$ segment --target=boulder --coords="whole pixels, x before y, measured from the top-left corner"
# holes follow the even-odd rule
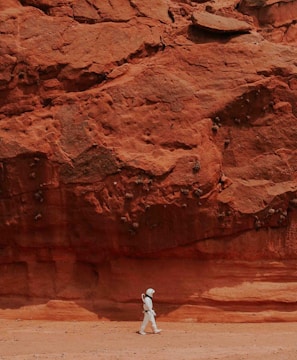
[[[246,33],[251,30],[251,26],[247,23],[243,21],[228,17],[218,15],[214,14],[204,11],[200,12],[197,11],[192,14],[192,21],[194,25],[202,29],[215,32],[230,33]]]

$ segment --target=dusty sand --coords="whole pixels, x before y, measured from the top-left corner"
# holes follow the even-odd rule
[[[159,322],[159,326],[164,331],[159,335],[149,334],[142,336],[137,333],[140,322],[72,322],[13,320],[2,320],[0,322],[1,329],[0,338],[0,360],[16,359],[20,360],[43,359],[91,360],[95,359],[116,360],[128,359],[181,360],[212,360],[216,359],[233,360],[297,360],[297,323],[232,324],[225,324],[177,323]]]

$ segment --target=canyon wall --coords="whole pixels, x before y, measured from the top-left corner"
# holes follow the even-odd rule
[[[246,0],[236,1],[96,0],[9,0],[0,5],[0,308],[0,316],[22,318],[138,320],[142,317],[140,294],[148,287],[156,288],[155,307],[161,321],[297,321],[297,125],[297,1]]]

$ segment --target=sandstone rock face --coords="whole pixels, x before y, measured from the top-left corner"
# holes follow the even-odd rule
[[[156,289],[156,307],[161,319],[195,321],[250,321],[297,320],[296,292],[297,224],[297,126],[297,62],[295,1],[279,2],[232,1],[200,2],[153,0],[150,7],[137,0],[86,1],[10,0],[0,6],[0,315],[11,317],[10,309],[18,309],[18,318],[140,319],[141,315],[140,295],[148,286]],[[202,19],[209,21],[203,29],[192,19]],[[278,14],[277,6],[290,10]]]
[[[252,15],[255,21],[262,26],[266,27],[267,31],[264,30],[264,36],[269,40],[276,42],[297,43],[297,30],[296,21],[297,5],[296,1],[292,0],[276,1],[278,0],[265,0],[261,1],[257,0],[241,0],[239,4],[239,8],[243,13]],[[271,25],[275,29],[271,33]]]
[[[193,24],[203,29],[210,31],[228,33],[245,33],[250,31],[251,27],[248,23],[229,17],[222,16],[209,13],[205,11],[198,11],[193,13],[192,18]]]

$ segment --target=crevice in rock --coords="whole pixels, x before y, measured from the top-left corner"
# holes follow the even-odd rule
[[[197,148],[197,145],[195,144],[188,144],[178,141],[175,141],[171,142],[165,142],[160,144],[161,146],[170,150],[171,151],[178,150],[176,149],[188,150],[192,150],[193,148]]]
[[[149,44],[145,44],[140,48],[133,53],[132,53],[127,57],[117,61],[115,63],[116,66],[121,66],[126,63],[132,63],[139,59],[139,60],[145,58],[152,56],[156,54],[161,50],[163,50],[163,47],[161,43],[160,44],[154,45]]]
[[[95,86],[97,86],[107,81],[113,80],[113,78],[108,78],[108,74],[115,70],[113,69],[109,71],[100,73],[88,72],[88,69],[76,69],[77,77],[71,79],[64,77],[60,75],[62,70],[68,65],[66,64],[60,64],[56,65],[52,65],[45,68],[38,68],[39,78],[41,81],[53,79],[57,79],[59,81],[66,92],[78,92],[85,91]],[[117,67],[121,66],[127,63],[133,63],[141,59],[153,56],[163,49],[162,43],[155,45],[145,44],[140,48],[133,53],[132,53],[127,57],[117,61],[113,64]],[[43,106],[48,106],[52,100],[50,96],[45,99],[42,99],[41,102]]]
[[[64,64],[59,64],[57,65],[53,65],[46,68],[39,68],[39,77],[41,81],[53,79],[57,79],[60,83],[66,92],[78,92],[87,90],[92,87],[101,83],[106,80],[106,72],[101,73],[89,72],[86,70],[77,70],[78,74],[76,78],[70,79],[60,76],[61,71],[67,66]],[[41,101],[43,105],[47,102],[46,106],[53,100],[49,97]]]
[[[196,44],[201,44],[214,42],[219,43],[226,43],[236,36],[241,36],[242,34],[237,32],[231,33],[232,32],[224,33],[218,33],[200,29],[193,25],[189,25],[187,34],[187,38],[191,41]]]
[[[90,25],[102,23],[129,23],[130,21],[130,19],[125,20],[121,19],[116,19],[108,17],[106,17],[98,19],[84,18],[86,17],[73,16],[73,20],[79,23],[80,24],[86,24]]]
[[[39,76],[40,80],[46,80],[54,78],[58,78],[58,77],[60,73],[66,65],[67,64],[54,64],[56,65],[52,65],[45,67],[46,68],[40,67],[38,68]]]
[[[95,19],[90,18],[86,18],[82,16],[73,16],[73,20],[74,20],[79,23],[82,24],[88,24],[90,25],[95,24],[103,21],[99,21]]]
[[[131,7],[132,8],[136,10],[137,14],[137,16],[144,17],[146,17],[146,15],[141,12],[137,6],[133,1],[134,0],[128,0]]]
[[[86,72],[82,72],[77,78],[73,79],[65,79],[61,81],[66,92],[76,92],[85,91],[91,88],[96,85],[100,84],[106,80],[107,79],[106,74],[107,73],[102,73]]]
[[[265,77],[269,78],[274,76],[279,77],[285,78],[293,76],[291,72],[288,68],[282,67],[274,67],[269,70],[270,71],[266,70],[257,71],[257,74],[262,75]]]
[[[127,59],[127,62],[131,62],[136,59],[140,59],[152,56],[159,52],[160,48],[161,50],[162,48],[161,44],[155,45],[148,44],[144,44],[144,46],[139,49],[135,52],[129,55]]]
[[[52,7],[46,4],[41,4],[41,3],[30,0],[20,0],[21,5],[23,6],[27,6],[36,8],[43,12],[45,15],[49,15],[49,11],[51,8]]]
[[[168,12],[168,16],[170,19],[172,23],[176,23],[175,22],[174,12],[169,9]]]
[[[49,97],[47,98],[45,98],[41,99],[41,103],[42,107],[46,108],[47,107],[51,107],[52,105],[53,99]]]
[[[138,176],[143,177],[145,176],[149,178],[151,183],[155,180],[162,181],[165,179],[174,171],[175,165],[170,167],[168,170],[161,174],[155,174],[154,172],[147,169],[143,170],[145,169],[138,168],[129,164],[125,163],[126,164],[122,164],[120,168],[122,173],[123,171],[127,177],[130,178],[134,176]]]

